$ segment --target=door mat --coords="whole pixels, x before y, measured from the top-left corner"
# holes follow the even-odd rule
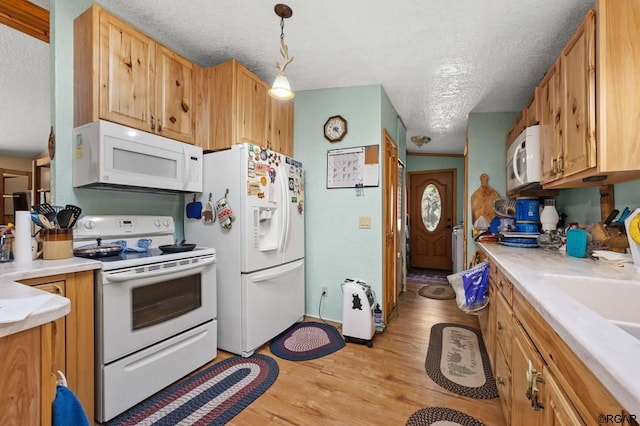
[[[273,358],[258,353],[248,358],[232,357],[215,364],[181,382],[169,387],[137,405],[107,423],[108,426],[153,425],[200,424],[204,425],[225,424],[255,400],[273,384],[279,374],[279,367]]]
[[[482,426],[484,426],[484,424],[471,416],[459,411],[447,408],[437,407],[428,407],[419,410],[413,413],[406,422],[406,426],[425,426],[437,424],[440,425]]]
[[[406,280],[407,282],[416,283],[430,284],[437,283],[448,283],[447,276],[451,274],[451,271],[446,271],[430,269],[410,268],[407,273]]]
[[[441,300],[448,300],[456,298],[456,294],[454,288],[449,284],[443,284],[437,283],[435,284],[430,284],[422,287],[418,290],[418,294],[426,298]]]
[[[312,322],[301,322],[295,324],[272,340],[269,347],[273,354],[283,359],[294,361],[310,360],[324,356],[334,352],[344,347],[345,343],[342,337],[335,327],[324,323]]]
[[[425,365],[426,372],[432,380],[449,391],[465,396],[480,399],[498,398],[498,393],[487,353],[479,330],[465,325],[448,323],[441,323],[433,326],[431,330]]]

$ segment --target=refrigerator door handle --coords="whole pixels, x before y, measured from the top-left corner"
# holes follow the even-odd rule
[[[280,187],[282,200],[281,205],[283,223],[283,227],[281,237],[281,241],[280,248],[281,252],[285,252],[288,239],[290,224],[288,198],[288,189],[287,176],[284,172],[285,168],[283,164],[281,173],[282,177]]]
[[[282,268],[278,268],[278,271],[272,272],[267,272],[260,274],[252,275],[250,279],[253,282],[260,282],[267,281],[271,279],[279,277],[297,269],[300,267],[301,262],[293,262]]]

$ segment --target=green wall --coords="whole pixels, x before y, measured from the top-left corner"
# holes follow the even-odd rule
[[[488,184],[502,196],[506,195],[506,173],[505,169],[506,147],[506,134],[511,127],[518,113],[514,112],[505,112],[501,113],[469,113],[467,132],[468,142],[468,183],[468,210],[466,218],[469,233],[472,227],[472,219],[470,198],[480,186],[480,175],[486,173],[489,177]],[[467,234],[467,260],[470,256],[476,249],[475,242]]]
[[[599,187],[591,188],[567,189],[561,190],[556,203],[558,211],[567,214],[567,223],[572,222],[578,222],[582,224],[592,224],[602,220],[600,210],[600,196]],[[614,194],[615,208],[622,212],[625,207],[629,207],[632,211],[636,208],[640,207],[640,179],[635,181],[627,182],[614,185]]]
[[[381,186],[364,188],[363,195],[358,197],[355,188],[327,189],[327,151],[369,145],[380,145],[382,130],[381,110],[384,97],[381,85],[305,91],[297,92],[295,100],[294,149],[296,158],[301,161],[305,170],[305,212],[306,310],[307,315],[341,321],[343,296],[340,286],[346,278],[361,279],[373,287],[378,301],[382,296],[382,233]],[[323,125],[328,117],[337,114],[341,115],[348,121],[348,133],[342,141],[330,144],[323,136]],[[371,216],[371,229],[359,229],[359,216]],[[322,309],[319,314],[320,298],[322,287],[329,287],[328,296],[322,301]]]
[[[52,108],[52,118],[56,134],[56,152],[52,165],[52,195],[53,203],[59,205],[70,203],[81,206],[84,214],[153,214],[173,216],[176,221],[177,237],[182,239],[184,196],[174,194],[151,194],[140,192],[132,192],[89,189],[73,189],[72,184],[72,152],[73,104],[73,20],[84,11],[90,7],[93,2],[88,0],[65,0],[63,1],[52,1],[50,5],[51,18],[52,74],[53,83]]]

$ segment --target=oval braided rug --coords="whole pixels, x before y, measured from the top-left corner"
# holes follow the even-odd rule
[[[419,295],[427,298],[439,300],[448,300],[455,299],[456,295],[455,291],[451,285],[447,283],[435,283],[433,284],[429,284],[420,288],[418,291]]]
[[[484,424],[471,416],[459,411],[447,408],[437,407],[428,407],[419,410],[413,413],[406,422],[406,426],[426,426],[434,424],[458,425],[463,426],[484,426]]]
[[[239,356],[226,359],[158,393],[123,413],[107,423],[107,426],[158,425],[220,425],[225,424],[255,400],[274,383],[279,373],[279,368],[275,360],[265,355],[255,354],[247,359]]]
[[[430,378],[439,385],[452,392],[468,397],[480,399],[490,399],[499,397],[488,356],[480,331],[467,325],[448,323],[440,323],[432,326],[425,364],[425,369]]]
[[[310,360],[324,356],[334,352],[344,347],[345,343],[342,337],[335,327],[324,323],[312,322],[301,322],[295,324],[272,340],[269,347],[273,354],[283,359],[294,361]]]

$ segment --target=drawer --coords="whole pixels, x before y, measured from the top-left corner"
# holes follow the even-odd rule
[[[512,298],[513,286],[511,282],[503,275],[502,271],[498,271],[497,276],[496,287],[499,293],[503,295],[505,299],[509,306],[513,305],[512,304]]]
[[[513,327],[512,311],[502,296],[495,297],[497,303],[496,310],[497,308],[496,319],[496,333],[498,344],[504,353],[507,363],[510,367],[512,349]]]
[[[496,384],[499,394],[500,402],[507,426],[511,424],[511,417],[512,397],[511,393],[512,381],[512,375],[505,358],[505,355],[499,348],[496,352],[496,359],[495,376]]]

